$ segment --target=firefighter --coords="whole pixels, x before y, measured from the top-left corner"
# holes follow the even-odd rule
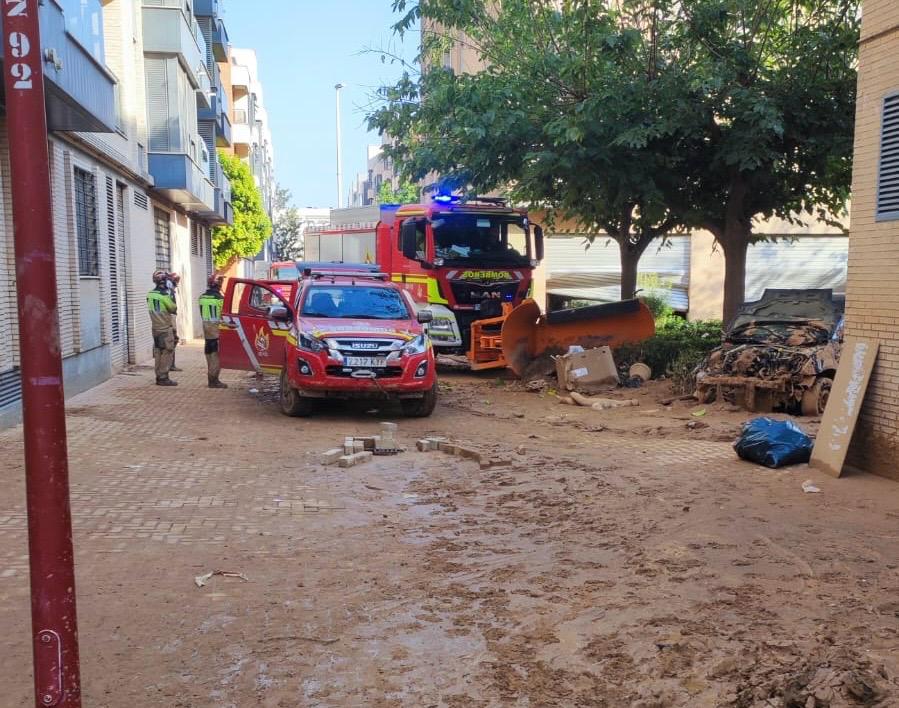
[[[229,387],[219,380],[220,371],[219,350],[219,325],[221,321],[223,302],[223,296],[221,291],[223,276],[212,274],[208,280],[208,289],[199,297],[199,305],[203,326],[205,342],[205,354],[207,363],[209,388],[225,389]]]
[[[177,307],[177,299],[176,295],[177,289],[180,284],[180,275],[176,273],[167,274],[166,286],[170,294]],[[176,366],[176,356],[175,352],[180,341],[176,328],[174,334],[174,347],[172,352],[170,372],[181,372],[182,370]],[[173,319],[173,326],[175,324]]]
[[[154,352],[156,384],[162,386],[176,386],[177,382],[171,380],[169,376],[174,348],[174,329],[175,317],[177,310],[175,302],[170,293],[167,286],[168,274],[163,271],[156,271],[153,276],[154,289],[147,294],[147,301],[154,344]]]

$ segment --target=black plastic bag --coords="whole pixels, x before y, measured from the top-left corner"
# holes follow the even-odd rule
[[[813,441],[805,432],[791,421],[779,421],[765,417],[759,417],[745,423],[740,438],[733,444],[738,457],[772,468],[777,468],[809,461],[813,446]]]

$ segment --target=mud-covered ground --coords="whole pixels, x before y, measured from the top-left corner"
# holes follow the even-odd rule
[[[659,402],[671,396],[663,382],[615,395],[640,399],[640,406],[602,412],[560,405],[554,395],[529,393],[492,375],[444,374],[438,411],[428,420],[403,420],[392,410],[347,405],[308,419],[287,419],[276,410],[271,387],[235,373],[226,392],[203,388],[199,349],[184,349],[179,389],[150,387],[151,371],[139,368],[71,401],[70,426],[84,701],[91,706],[899,706],[899,485],[885,479],[857,474],[836,481],[804,466],[774,471],[737,461],[730,444],[748,414],[722,406]],[[31,691],[26,549],[20,430],[0,434],[0,684],[0,705],[27,705]],[[346,470],[318,465],[318,454],[349,435],[375,433],[381,420],[396,420],[407,452]],[[437,452],[415,453],[414,441],[425,434],[447,435],[509,463],[489,469]],[[243,573],[247,579],[215,575],[200,589],[193,579],[214,569]],[[812,478],[822,492],[805,494],[801,483]]]

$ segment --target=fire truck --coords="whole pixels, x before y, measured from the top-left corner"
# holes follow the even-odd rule
[[[475,198],[462,203],[457,197],[438,195],[428,204],[393,205],[332,211],[331,225],[305,234],[305,255],[310,261],[374,263],[410,292],[416,301],[434,312],[428,331],[438,354],[467,354],[473,369],[505,366],[499,343],[503,315],[522,303],[530,295],[533,271],[543,257],[543,235],[541,227],[530,224],[526,210],[508,207],[502,199]]]

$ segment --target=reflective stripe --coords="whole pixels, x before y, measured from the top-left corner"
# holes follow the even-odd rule
[[[391,277],[392,282],[401,283],[424,284],[427,288],[428,304],[439,304],[448,305],[449,301],[445,298],[441,296],[438,281],[435,277],[428,276],[393,273]]]
[[[250,364],[257,373],[261,373],[262,370],[260,366],[259,362],[246,337],[240,319],[237,317],[233,318],[233,322],[245,352],[247,354]]]

